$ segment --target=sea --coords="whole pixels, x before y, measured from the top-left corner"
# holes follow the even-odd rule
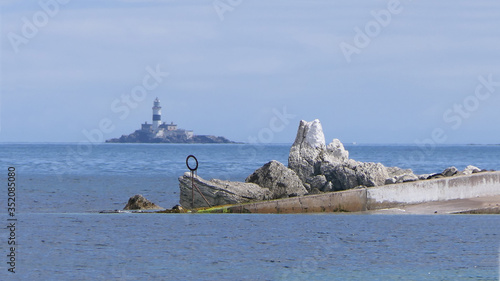
[[[0,280],[500,280],[500,215],[385,215],[342,213],[302,214],[199,214],[99,213],[104,210],[122,210],[131,195],[140,194],[160,206],[170,208],[179,203],[178,177],[187,171],[186,158],[193,154],[199,162],[198,176],[207,179],[215,178],[227,180],[242,181],[255,170],[271,160],[278,160],[286,165],[291,144],[128,144],[28,143],[24,144],[2,143],[0,147],[0,180],[1,184],[0,233]],[[461,170],[470,165],[489,170],[500,170],[500,145],[438,145],[434,146],[349,144],[345,145],[352,159],[411,169],[417,174],[437,173],[452,165]],[[8,185],[15,182],[15,190],[9,194]],[[15,209],[8,209],[13,200],[8,198],[15,198]]]

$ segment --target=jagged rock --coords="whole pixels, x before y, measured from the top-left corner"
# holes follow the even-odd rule
[[[452,166],[453,167],[446,168],[441,174],[446,177],[449,177],[455,175],[458,171],[458,169],[456,167]]]
[[[419,176],[415,175],[411,169],[403,169],[396,167],[387,167],[386,169],[389,177],[386,179],[385,183],[388,184],[400,183],[419,180]]]
[[[271,193],[271,199],[286,198],[286,197],[301,196],[307,194],[308,192],[300,179],[294,171],[288,168],[278,161],[273,160],[269,162],[262,167],[258,169],[252,174],[246,178],[245,182],[250,183],[254,183],[264,188],[268,188]]]
[[[395,178],[387,178],[385,181],[385,185],[395,184],[397,181]]]
[[[309,194],[312,195],[317,194],[321,194],[321,191],[316,188],[313,188]]]
[[[269,189],[261,187],[259,185],[252,183],[234,182],[215,179],[207,180],[195,175],[194,182],[211,206],[242,203],[252,201],[269,199],[270,195]],[[180,197],[180,205],[186,208],[190,208],[207,207],[207,204],[199,193],[195,187],[194,206],[192,206],[192,191],[191,176],[190,172],[186,172],[183,176],[179,177]]]
[[[171,209],[173,213],[185,213],[187,212],[186,209],[185,209],[180,205],[175,205],[175,206],[171,208],[173,209]]]
[[[426,179],[436,179],[445,177],[443,174],[439,173],[434,173],[436,174],[432,174]]]
[[[325,176],[327,181],[331,182],[334,191],[344,190],[352,188],[358,185],[358,181],[357,176],[355,170],[351,169],[349,166],[337,163],[323,162],[320,167],[320,174]]]
[[[389,177],[386,168],[380,163],[374,163],[370,162],[366,163],[360,162],[356,167],[355,171],[358,179],[358,185],[361,185],[369,187],[376,186],[385,185],[385,180]]]
[[[322,161],[321,157],[325,150],[326,149],[325,140],[320,120],[316,119],[313,122],[307,122],[301,119],[296,138],[290,150],[288,161],[288,167],[297,173],[302,182],[306,182],[307,178],[313,176],[315,164]]]
[[[318,175],[308,179],[308,183],[310,184],[310,188],[313,189],[315,188],[321,191],[325,191],[324,189],[328,182],[325,176],[323,175]]]
[[[131,197],[130,197],[128,201],[128,202],[124,208],[124,210],[146,210],[165,209],[153,203],[148,200],[141,195],[135,195]]]
[[[372,163],[358,162],[351,160],[344,163],[336,163],[322,162],[319,171],[320,174],[325,176],[327,181],[332,183],[334,191],[350,189],[360,185],[371,187],[376,186],[384,185],[388,176],[386,169],[381,163]]]
[[[334,191],[334,188],[332,183],[331,182],[327,182],[326,186],[325,184],[322,191],[325,192],[329,192]]]
[[[418,179],[421,180],[425,180],[430,179],[428,178],[432,175],[430,174],[420,174],[422,175],[418,175]]]
[[[334,139],[327,147],[325,143],[321,122],[317,119],[311,122],[301,121],[297,133],[296,139],[290,150],[288,167],[296,172],[299,177],[304,184],[310,184],[310,190],[316,188],[319,190],[343,190],[353,188],[360,185],[369,186],[375,186],[384,185],[389,177],[387,170],[381,163],[370,163],[358,162],[348,158],[349,154],[339,139]],[[395,180],[405,181],[416,179],[416,176],[411,172],[406,175]],[[325,189],[325,184],[331,181],[331,185]],[[326,178],[317,177],[322,175]]]
[[[463,171],[463,174],[468,175],[475,173],[481,172],[481,169],[472,165],[468,165]]]
[[[325,160],[329,161],[330,162],[344,162],[348,160],[349,156],[349,152],[345,149],[343,145],[340,141],[339,139],[333,139],[331,143],[327,145],[326,150],[326,155]]]

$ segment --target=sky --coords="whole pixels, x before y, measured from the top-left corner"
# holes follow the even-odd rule
[[[131,133],[146,121],[151,124],[153,99],[159,97],[162,107],[162,121],[176,124],[195,133],[223,136],[235,141],[255,143],[292,143],[300,120],[321,120],[327,143],[336,137],[345,143],[418,144],[485,144],[500,143],[499,119],[500,115],[500,2],[493,0],[463,1],[411,1],[249,0],[128,0],[90,1],[64,0],[1,1],[0,142],[99,142]]]

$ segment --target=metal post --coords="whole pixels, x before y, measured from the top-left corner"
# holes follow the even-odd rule
[[[189,155],[186,159],[186,164],[188,168],[191,172],[192,186],[192,206],[190,207],[194,208],[194,189],[196,188],[202,197],[209,207],[211,207],[211,205],[210,204],[201,191],[195,184],[194,181],[195,172],[197,171],[198,165],[198,161],[194,155]],[[192,158],[195,160],[196,164],[197,165],[193,168],[189,166],[189,159]]]

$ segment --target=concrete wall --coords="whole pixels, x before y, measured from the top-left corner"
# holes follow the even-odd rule
[[[485,172],[464,176],[450,177],[438,179],[412,182],[369,188],[367,190],[367,209],[377,209],[390,207],[403,204],[414,204],[433,201],[441,201],[497,195],[500,195],[500,172]]]
[[[356,189],[339,192],[336,192],[314,195],[305,196],[266,201],[230,206],[226,207],[226,212],[239,213],[308,213],[348,211],[350,212],[366,210],[366,189]]]
[[[352,212],[379,209],[393,207],[400,205],[415,204],[433,201],[441,201],[488,196],[500,195],[500,172],[487,172],[470,175],[412,182],[376,187],[357,189],[291,198],[217,207],[202,211],[206,212],[255,213],[310,213],[347,211]]]

